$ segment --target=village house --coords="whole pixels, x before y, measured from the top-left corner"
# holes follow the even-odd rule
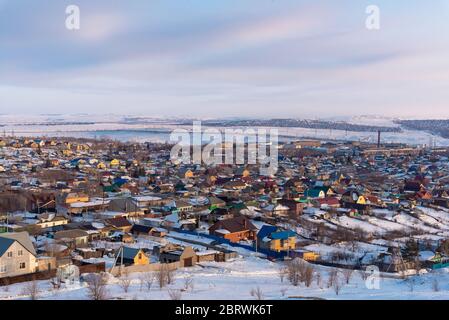
[[[187,247],[183,247],[175,245],[168,245],[164,247],[160,247],[156,246],[153,250],[155,254],[159,256],[159,261],[162,263],[168,263],[179,262],[180,267],[189,267],[193,266],[197,263],[198,259],[195,252],[192,247],[188,246]]]
[[[57,215],[53,213],[47,213],[39,215],[38,220],[40,221],[35,224],[43,229],[56,227],[61,226],[68,224],[69,220],[69,219],[61,215]]]
[[[130,232],[132,228],[133,225],[125,218],[123,217],[115,217],[117,218],[108,219],[104,220],[105,223],[110,226],[117,230],[119,230],[125,233]]]
[[[78,229],[73,229],[71,230],[67,230],[59,231],[55,233],[54,238],[56,241],[59,241],[68,245],[73,248],[81,247],[85,247],[88,245],[88,241],[89,235],[86,231]]]
[[[115,256],[116,262],[117,260],[117,265],[122,265],[126,266],[137,265],[147,265],[151,262],[150,261],[148,257],[143,251],[142,249],[131,248],[129,247],[124,246],[118,250]]]
[[[257,234],[257,247],[261,249],[265,249],[272,250],[277,252],[294,250],[296,247],[296,235],[293,231],[287,230],[283,230],[277,226],[264,225]]]
[[[27,232],[22,232],[18,233],[6,233],[0,234],[0,277],[10,277],[32,273],[36,272],[38,266],[37,261],[37,255],[33,245]]]
[[[88,202],[89,200],[89,198],[87,194],[81,193],[70,193],[66,195],[65,203],[68,205],[78,202]]]
[[[212,225],[209,229],[209,234],[224,238],[232,242],[238,242],[242,240],[254,240],[256,234],[257,228],[253,225],[249,219],[243,216],[238,217],[229,219],[221,220]]]

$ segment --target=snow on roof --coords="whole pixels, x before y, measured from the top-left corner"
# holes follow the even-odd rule
[[[171,214],[167,216],[166,216],[164,220],[170,222],[177,223],[179,221],[179,217],[177,213],[173,213]]]
[[[103,229],[105,226],[103,223],[97,222],[92,222],[92,226],[97,229]]]
[[[152,222],[156,222],[160,223],[164,220],[160,218],[145,218],[142,220]]]
[[[101,216],[106,217],[119,217],[126,216],[126,213],[114,211],[103,211],[105,212],[101,212]]]
[[[196,255],[199,256],[203,256],[207,255],[218,254],[219,252],[220,251],[212,250],[206,250],[202,251],[196,252]]]
[[[163,198],[152,196],[135,196],[137,197],[133,197],[133,199],[139,202],[145,202],[154,201],[158,201],[162,199]]]
[[[73,208],[81,208],[93,206],[97,206],[105,204],[109,204],[110,200],[96,199],[98,200],[94,200],[87,202],[76,202],[71,204],[70,206]]]
[[[38,247],[40,248],[38,249],[47,251],[46,250],[50,251],[59,252],[66,250],[68,248],[67,246],[55,243],[45,243],[42,245]]]
[[[420,251],[419,254],[419,260],[422,261],[426,261],[432,259],[435,255],[435,253],[431,251]]]
[[[101,233],[97,230],[87,230],[85,231],[89,234],[96,234]]]
[[[273,209],[276,210],[289,210],[289,207],[282,205],[278,204],[280,205],[278,205]]]
[[[216,233],[227,234],[231,233],[230,232],[230,231],[223,229],[219,229],[215,230]]]

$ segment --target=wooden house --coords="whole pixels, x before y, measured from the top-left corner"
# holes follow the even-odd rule
[[[115,259],[117,259],[117,264],[120,265],[123,263],[124,266],[142,265],[147,265],[151,262],[150,261],[148,257],[143,251],[142,249],[131,248],[125,246],[121,248],[116,252]]]
[[[232,242],[238,242],[242,240],[254,240],[256,235],[257,229],[251,222],[249,219],[243,216],[239,216],[231,219],[221,220],[217,222],[209,228],[209,234],[211,234],[231,241]]]

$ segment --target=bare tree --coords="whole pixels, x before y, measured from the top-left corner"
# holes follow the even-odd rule
[[[156,271],[155,274],[156,279],[159,285],[159,288],[163,288],[164,287],[172,282],[172,274],[169,270],[166,264],[161,264]]]
[[[437,279],[434,279],[432,283],[432,288],[434,292],[436,292],[440,291],[440,288],[439,283]]]
[[[39,293],[38,284],[36,280],[34,280],[27,283],[24,288],[24,294],[29,296],[31,300],[37,300],[38,298]]]
[[[161,264],[157,270],[156,269],[155,275],[160,288],[162,289],[166,284],[166,270],[163,264]]]
[[[352,269],[346,268],[348,269],[343,269],[342,273],[346,284],[349,284],[353,273],[353,269]]]
[[[290,282],[293,286],[298,286],[300,283],[300,273],[301,265],[298,259],[294,259],[287,264],[288,278]]]
[[[292,285],[297,286],[301,283],[304,283],[308,288],[312,284],[314,272],[314,267],[305,261],[301,259],[294,259],[287,264],[287,274],[288,278]]]
[[[359,270],[359,273],[362,280],[366,281],[368,279],[369,273],[364,270]]]
[[[341,281],[338,276],[338,272],[336,275],[336,277],[333,282],[333,287],[334,291],[336,294],[338,296],[341,290],[342,285]]]
[[[152,272],[147,272],[149,273],[145,273],[141,274],[140,278],[141,286],[141,290],[144,285],[148,291],[150,291],[154,282],[155,278],[155,274]]]
[[[280,292],[281,292],[282,297],[284,297],[288,289],[286,288],[281,288]]]
[[[417,256],[414,262],[415,262],[415,269],[418,276],[421,269],[421,262]]]
[[[55,277],[50,280],[50,284],[51,284],[54,290],[59,290],[61,288],[62,284],[61,279],[57,278],[59,277]]]
[[[192,292],[194,288],[194,280],[192,276],[188,276],[184,278],[184,290],[187,291],[189,289],[191,289]]]
[[[308,264],[305,269],[304,272],[303,277],[302,277],[306,286],[306,287],[310,287],[313,281],[314,272],[314,268],[312,265]]]
[[[316,271],[315,280],[316,278],[316,283],[318,287],[321,287],[322,283],[322,276],[320,271]]]
[[[264,299],[264,295],[262,291],[258,286],[256,289],[252,288],[250,292],[251,296],[252,296],[257,300],[262,300]]]
[[[87,277],[86,281],[87,283],[88,297],[92,300],[106,300],[108,295],[107,290],[107,280],[106,275],[105,273],[101,273],[99,274],[91,274]]]
[[[119,280],[119,284],[122,289],[125,292],[123,293],[128,293],[131,284],[131,280],[127,274],[124,274]]]
[[[167,284],[173,284],[175,279],[175,271],[171,269],[167,266],[166,269],[166,274]]]
[[[334,283],[338,280],[338,270],[334,268],[329,272],[327,286],[328,288],[333,287]]]
[[[405,280],[405,281],[407,285],[409,288],[410,292],[413,292],[414,291],[415,281],[414,277],[411,277]]]
[[[182,296],[182,292],[179,290],[168,290],[168,293],[171,300],[181,300]]]
[[[283,282],[285,277],[288,273],[288,267],[284,266],[281,266],[278,270],[278,274],[281,281],[282,284]]]

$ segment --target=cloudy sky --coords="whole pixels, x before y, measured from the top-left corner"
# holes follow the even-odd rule
[[[434,0],[430,2],[419,0],[338,0],[139,0],[125,1],[103,0],[0,0],[0,113],[108,113],[165,116],[226,117],[241,116],[278,117],[328,117],[367,114],[428,118],[449,117],[449,0]],[[365,29],[366,7],[371,4],[378,5],[381,11],[381,30],[373,31]],[[72,4],[79,5],[81,12],[81,30],[67,31],[65,8]]]

